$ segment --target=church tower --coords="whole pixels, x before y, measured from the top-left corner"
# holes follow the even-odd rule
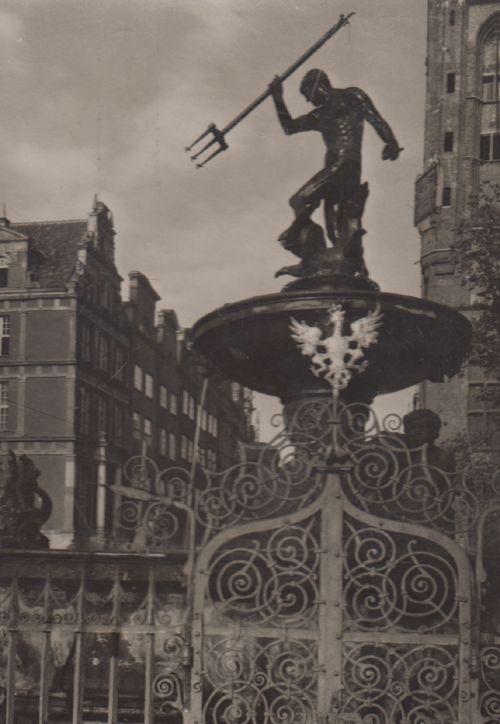
[[[459,226],[466,216],[469,196],[478,193],[482,183],[489,181],[500,184],[500,0],[428,0],[427,79],[425,121],[424,168],[416,183],[415,220],[421,239],[422,297],[444,303],[470,316],[473,300],[469,291],[454,272],[451,251]],[[500,447],[500,410],[486,409],[482,393],[495,383],[472,359],[465,374],[443,383],[423,383],[421,391],[421,404],[436,411],[443,419],[443,437],[450,438],[467,431],[472,436],[487,434],[489,440],[488,447]]]

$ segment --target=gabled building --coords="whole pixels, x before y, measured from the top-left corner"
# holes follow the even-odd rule
[[[251,411],[243,395],[235,397],[229,382],[213,390],[205,385],[205,404],[201,408],[203,381],[192,362],[186,338],[173,310],[156,311],[159,297],[144,274],[133,272],[129,275],[129,301],[122,301],[121,278],[115,263],[115,233],[112,215],[106,205],[96,199],[87,219],[48,222],[14,223],[0,217],[0,453],[27,454],[40,470],[44,488],[53,500],[53,512],[46,529],[53,547],[68,547],[77,536],[111,528],[114,505],[108,486],[121,483],[124,462],[132,455],[148,454],[162,469],[173,465],[192,466],[197,442],[199,464],[211,470],[237,462],[237,440],[252,440]]]

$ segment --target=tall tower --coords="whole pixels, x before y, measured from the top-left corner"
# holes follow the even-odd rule
[[[428,0],[427,79],[425,122],[424,168],[416,183],[415,220],[421,239],[422,296],[451,306],[470,315],[472,298],[455,273],[450,251],[455,240],[458,228],[466,216],[469,196],[478,192],[482,183],[489,181],[500,183],[500,0]],[[444,421],[443,435],[449,438],[468,430],[471,435],[487,433],[492,446],[500,448],[500,410],[487,410],[480,393],[489,385],[496,384],[472,359],[464,376],[442,383],[423,383],[421,391],[422,404],[438,412]]]

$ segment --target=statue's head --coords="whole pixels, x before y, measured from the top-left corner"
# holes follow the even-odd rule
[[[434,442],[439,436],[441,425],[441,420],[438,414],[428,409],[419,409],[411,412],[403,417],[404,431],[409,443],[410,447],[418,447],[426,443],[430,444]]]
[[[310,69],[305,75],[300,86],[300,90],[306,99],[318,107],[323,104],[327,98],[329,93],[333,89],[326,73],[319,69]]]

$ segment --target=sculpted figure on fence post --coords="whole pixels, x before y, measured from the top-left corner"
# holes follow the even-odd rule
[[[17,459],[14,453],[10,451],[5,465],[0,466],[0,548],[47,548],[49,544],[47,537],[41,532],[41,528],[51,515],[52,509],[52,503],[50,497],[38,484],[40,472],[35,466],[32,460],[25,455],[21,455]]]

